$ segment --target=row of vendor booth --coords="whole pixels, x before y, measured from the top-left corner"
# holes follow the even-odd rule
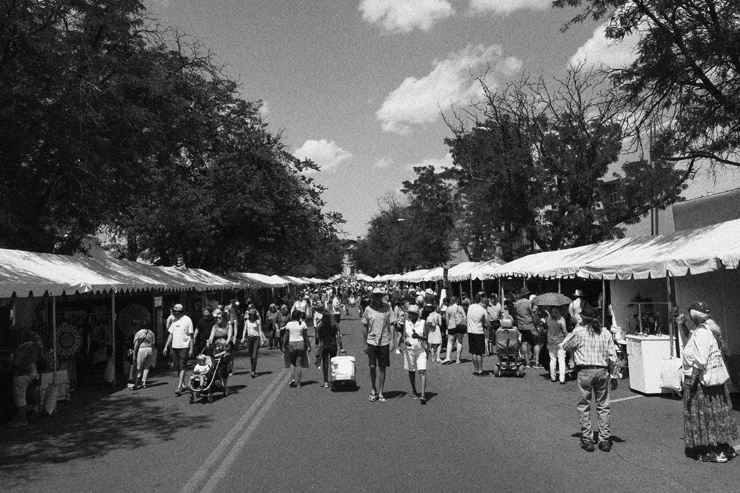
[[[13,384],[9,361],[21,328],[30,328],[40,335],[45,347],[49,368],[41,376],[41,386],[56,383],[60,398],[68,398],[70,389],[79,384],[107,382],[116,385],[123,374],[123,362],[137,326],[146,325],[154,328],[157,344],[161,348],[166,339],[165,322],[170,308],[180,302],[196,322],[205,305],[227,304],[231,299],[294,298],[297,290],[308,285],[325,284],[331,280],[287,276],[268,276],[256,273],[233,273],[225,277],[200,269],[161,267],[129,261],[46,254],[0,249],[0,395],[4,407],[0,406],[0,422],[11,413],[12,399],[6,393]]]
[[[495,261],[463,263],[449,269],[447,276],[453,292],[506,291],[526,285],[534,291],[557,291],[570,296],[577,289],[585,290],[589,303],[602,306],[605,323],[615,334],[617,341],[624,344],[630,357],[630,386],[635,390],[646,393],[663,392],[658,381],[662,359],[679,356],[683,342],[674,325],[674,314],[686,311],[691,301],[702,300],[710,306],[712,318],[719,324],[729,352],[728,367],[734,385],[740,384],[740,226],[740,219],[699,228],[655,236],[617,239],[574,248],[532,254],[504,264]],[[376,277],[373,281],[437,282],[444,277],[443,268]]]

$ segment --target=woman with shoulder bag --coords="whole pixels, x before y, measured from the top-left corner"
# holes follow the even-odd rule
[[[732,407],[726,382],[729,378],[724,361],[724,345],[719,327],[710,317],[709,307],[704,302],[694,302],[689,307],[689,315],[696,326],[683,350],[683,361],[684,389],[683,393],[684,413],[684,437],[687,455],[703,462],[711,462],[724,463],[737,455],[730,443],[738,438],[737,426],[732,414]],[[679,326],[685,330],[685,315],[680,315],[676,320]]]

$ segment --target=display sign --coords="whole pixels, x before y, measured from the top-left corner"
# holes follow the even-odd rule
[[[159,296],[160,297],[154,297],[154,306],[157,307],[162,307],[163,303],[163,297]]]

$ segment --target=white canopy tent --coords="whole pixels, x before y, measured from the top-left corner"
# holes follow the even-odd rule
[[[719,270],[727,267],[736,268],[740,260],[740,219],[691,230],[685,230],[665,235],[636,238],[600,258],[585,262],[577,271],[578,277],[613,279],[641,279],[684,276],[690,274],[695,275]]]
[[[451,282],[455,282],[468,281],[474,268],[482,262],[469,262],[462,262],[452,267],[448,271],[448,280]]]

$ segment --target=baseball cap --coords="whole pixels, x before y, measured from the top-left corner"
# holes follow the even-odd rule
[[[183,311],[183,307],[182,304],[175,304],[173,308],[173,310],[177,312],[181,312]]]
[[[709,306],[705,303],[700,301],[696,301],[690,304],[688,308],[690,310],[695,310],[702,313],[709,314],[710,310]]]

